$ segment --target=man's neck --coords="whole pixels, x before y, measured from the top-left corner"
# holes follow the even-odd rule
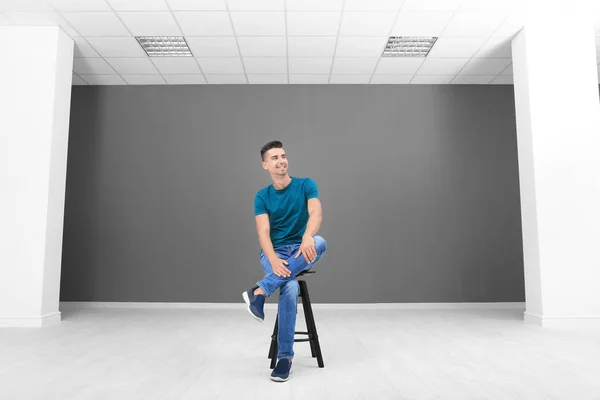
[[[286,174],[285,176],[281,177],[273,177],[273,185],[276,190],[281,190],[288,186],[291,181],[291,177],[290,176]]]

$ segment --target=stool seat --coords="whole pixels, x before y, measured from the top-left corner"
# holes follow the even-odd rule
[[[324,364],[320,346],[315,322],[307,286],[306,281],[298,279],[300,290],[299,297],[301,298],[308,332],[299,332],[295,331],[295,334],[307,335],[308,338],[301,339],[294,339],[294,342],[304,342],[308,341],[310,344],[312,357],[317,359],[318,365],[320,368],[324,368]],[[278,332],[278,316],[276,316],[274,329],[271,338],[271,343],[268,357],[271,361],[270,367],[272,370],[275,366],[277,359],[278,346],[277,342]],[[296,279],[307,274],[313,274],[317,271],[305,270],[296,275]]]

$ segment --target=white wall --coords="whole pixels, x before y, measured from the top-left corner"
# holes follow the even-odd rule
[[[553,322],[600,319],[600,258],[597,251],[600,241],[600,117],[594,31],[592,23],[581,13],[575,10],[547,10],[530,15],[522,31],[517,34],[512,42],[517,124],[526,294],[526,318],[543,325]]]
[[[1,26],[0,31],[0,157],[0,278],[0,326],[40,326],[61,322],[58,307],[59,294],[69,117],[73,53],[73,41],[58,27],[11,27]]]

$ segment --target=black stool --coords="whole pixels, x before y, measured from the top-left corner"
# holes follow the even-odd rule
[[[317,358],[318,366],[322,369],[324,365],[314,318],[306,282],[303,280],[298,279],[299,286],[300,290],[299,297],[301,297],[308,332],[294,332],[297,334],[308,335],[308,338],[300,339],[294,339],[294,342],[304,342],[309,341],[311,349],[312,358]],[[278,346],[277,342],[278,328],[278,318],[276,315],[274,329],[270,346],[268,358],[271,359],[270,368],[274,369],[277,360]],[[304,270],[296,276],[298,278],[306,274],[313,274],[315,271]]]

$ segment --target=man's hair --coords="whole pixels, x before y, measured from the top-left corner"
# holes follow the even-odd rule
[[[261,149],[261,158],[263,162],[264,160],[264,154],[269,150],[273,148],[283,148],[283,145],[281,141],[271,141],[264,145]]]

